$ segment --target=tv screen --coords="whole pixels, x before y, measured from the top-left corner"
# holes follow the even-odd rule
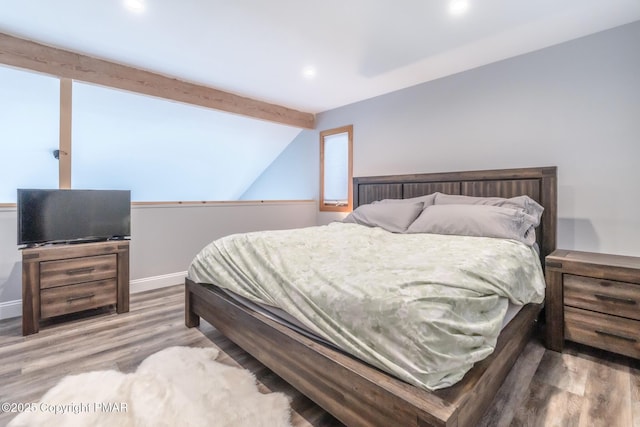
[[[18,189],[17,200],[18,222],[18,245],[30,245],[42,243],[72,242],[124,238],[130,235],[130,190],[63,190],[41,189]]]

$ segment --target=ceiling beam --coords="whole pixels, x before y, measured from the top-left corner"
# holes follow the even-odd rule
[[[278,105],[256,100],[204,86],[186,82],[151,72],[44,45],[28,40],[0,33],[0,64],[36,71],[64,78],[87,82],[214,109],[301,128],[311,129],[315,128],[315,115],[302,112]]]

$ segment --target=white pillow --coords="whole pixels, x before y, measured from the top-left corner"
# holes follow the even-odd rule
[[[411,198],[403,199],[385,199],[377,201],[372,202],[372,204],[385,203],[423,203],[424,207],[428,206],[433,205],[436,197],[437,192],[432,194],[415,197]]]

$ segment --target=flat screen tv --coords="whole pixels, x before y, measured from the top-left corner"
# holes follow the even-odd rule
[[[37,189],[17,189],[18,245],[25,245],[29,246],[46,243],[74,243],[115,239],[123,239],[130,236],[130,213],[131,199],[129,190],[71,190]]]

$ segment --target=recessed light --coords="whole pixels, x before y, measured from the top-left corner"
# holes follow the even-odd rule
[[[307,66],[303,68],[302,73],[305,78],[309,79],[313,79],[316,75],[316,68],[313,66]]]
[[[124,0],[124,6],[129,10],[133,12],[140,13],[144,11],[145,9],[145,4],[144,0]]]
[[[450,14],[455,15],[459,15],[463,14],[468,10],[469,6],[469,2],[466,0],[451,0],[449,3],[449,10]]]

